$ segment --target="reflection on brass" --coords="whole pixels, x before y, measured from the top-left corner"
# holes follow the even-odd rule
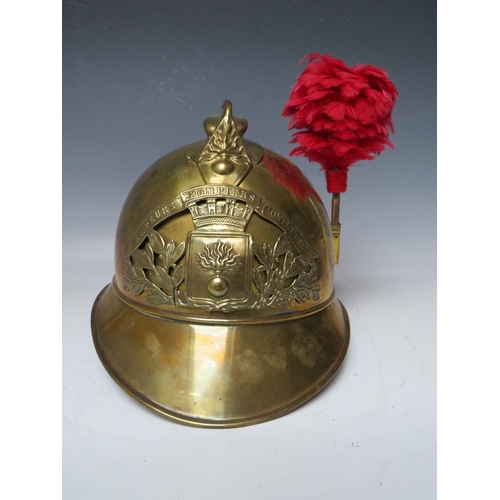
[[[184,208],[190,214],[195,230],[187,234],[187,245],[170,241],[166,244],[157,229],[151,229],[146,238],[126,259],[127,270],[123,289],[137,295],[144,292],[148,301],[155,304],[170,304],[199,307],[209,310],[258,309],[264,307],[289,308],[293,301],[303,303],[309,300],[319,301],[319,288],[315,260],[316,256],[300,236],[298,229],[287,222],[284,226],[288,231],[281,234],[273,244],[255,241],[253,236],[244,231],[257,208],[263,205],[268,208],[269,213],[278,214],[277,210],[256,194],[249,191],[233,192],[222,187],[202,186],[194,192],[180,193]],[[184,279],[187,265],[187,277],[186,292],[177,289]],[[308,248],[308,259],[301,254],[299,248]],[[295,235],[297,242],[295,247],[288,233]],[[161,218],[160,223],[168,220],[168,216]],[[182,259],[186,247],[186,258]],[[252,281],[255,288],[252,294]]]
[[[97,351],[108,372],[126,391],[150,408],[175,421],[191,425],[209,427],[234,427],[262,422],[283,415],[308,400],[334,376],[345,356],[349,340],[349,317],[335,295],[333,283],[334,240],[326,212],[315,192],[292,188],[308,184],[297,169],[284,158],[242,138],[248,126],[246,120],[232,117],[232,104],[225,101],[221,115],[204,120],[208,138],[172,152],[154,163],[129,194],[118,223],[114,281],[97,297],[92,314],[92,330]]]

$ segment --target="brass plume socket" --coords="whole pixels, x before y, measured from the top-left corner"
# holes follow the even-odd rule
[[[334,259],[335,265],[339,264],[340,242],[341,225],[342,224],[338,223],[337,224],[333,224],[331,225],[331,229],[334,241]]]

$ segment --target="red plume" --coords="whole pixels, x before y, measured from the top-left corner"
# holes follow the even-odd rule
[[[328,192],[335,193],[345,192],[347,187],[347,176],[348,168],[360,160],[371,160],[382,152],[386,146],[394,148],[389,139],[389,133],[394,131],[391,116],[398,92],[385,71],[371,65],[356,65],[351,69],[338,59],[333,59],[328,55],[308,54],[300,63],[309,57],[309,63],[293,87],[290,97],[283,111],[283,116],[291,116],[290,129],[301,129],[293,134],[291,143],[300,144],[289,153],[296,156],[304,155],[311,161],[319,162],[326,174]]]

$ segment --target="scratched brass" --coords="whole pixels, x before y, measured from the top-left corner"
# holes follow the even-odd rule
[[[234,427],[262,422],[287,413],[314,396],[333,377],[345,357],[349,341],[349,322],[346,312],[336,296],[333,283],[334,265],[334,245],[330,222],[320,199],[298,169],[286,159],[243,138],[248,125],[245,119],[233,118],[231,104],[226,100],[221,115],[204,120],[207,139],[179,149],[159,159],[137,181],[124,204],[116,236],[114,280],[98,295],[92,313],[92,330],[97,351],[106,369],[123,389],[150,408],[175,421],[203,427]]]

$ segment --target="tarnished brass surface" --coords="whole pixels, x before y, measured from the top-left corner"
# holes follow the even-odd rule
[[[334,247],[330,223],[322,202],[297,167],[279,155],[242,138],[248,123],[232,116],[231,104],[226,100],[221,116],[205,119],[204,127],[209,139],[178,149],[158,160],[136,182],[123,207],[116,236],[114,281],[97,297],[92,314],[92,330],[97,351],[106,369],[125,390],[149,407],[174,420],[192,425],[212,427],[233,427],[262,422],[290,411],[317,393],[338,370],[346,354],[349,338],[348,316],[335,295],[333,283]]]
[[[254,424],[278,417],[294,409],[309,399],[327,384],[339,368],[344,358],[349,339],[348,317],[337,299],[323,311],[299,320],[257,325],[214,325],[177,322],[140,313],[122,303],[109,285],[101,294],[95,304],[92,325],[95,345],[102,362],[112,377],[135,398],[157,412],[173,420],[194,426],[211,427],[235,427]]]

